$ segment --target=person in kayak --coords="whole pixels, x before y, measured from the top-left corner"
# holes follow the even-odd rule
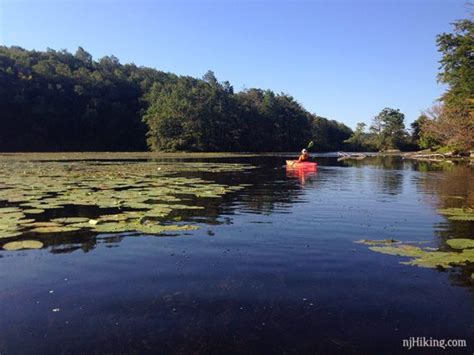
[[[308,151],[306,149],[302,149],[301,153],[298,159],[298,163],[303,162],[309,161],[310,156],[309,155]]]

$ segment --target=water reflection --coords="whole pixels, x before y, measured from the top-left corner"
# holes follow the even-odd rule
[[[311,167],[297,168],[291,168],[287,167],[286,170],[286,174],[287,178],[293,179],[297,179],[300,183],[303,187],[304,186],[306,182],[311,180],[315,178],[317,173],[317,167],[315,166],[309,166]]]
[[[365,158],[360,160],[354,159],[343,160],[341,163],[342,166],[359,167],[370,166],[377,169],[392,170],[400,170],[409,169],[413,164],[399,156],[384,156],[378,155],[376,156],[369,156]]]
[[[427,172],[418,176],[417,186],[420,191],[434,197],[427,202],[432,205],[434,209],[459,208],[474,207],[474,167],[466,164],[434,163],[420,162],[415,165],[420,171]],[[463,238],[474,239],[474,221],[458,221],[449,219],[447,216],[443,216],[443,221],[434,225],[434,230],[437,237],[436,242],[436,246],[441,250],[450,250],[445,241],[452,238]],[[450,272],[450,277],[456,285],[473,286],[474,264],[469,264],[464,266],[456,268]]]
[[[403,190],[404,179],[407,174],[407,170],[411,170],[411,164],[400,157],[392,156],[369,156],[366,158],[361,160],[353,159],[344,160],[340,162],[341,166],[362,169],[371,168],[363,174],[363,179],[370,179],[370,184],[382,194],[397,195],[401,194]]]

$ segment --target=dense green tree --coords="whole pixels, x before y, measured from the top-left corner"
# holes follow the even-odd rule
[[[406,134],[404,122],[404,114],[397,109],[388,108],[384,108],[378,115],[373,118],[370,128],[370,132],[372,133],[374,144],[378,150],[396,149],[400,149],[403,145],[407,134]]]
[[[202,81],[189,77],[181,77],[176,82],[163,85],[157,84],[151,89],[151,94],[147,96],[150,104],[143,119],[149,127],[148,136],[148,144],[151,150],[159,150],[230,151],[235,150],[239,139],[236,125],[235,104],[232,87],[227,84],[220,84],[211,72],[208,72]]]
[[[251,89],[235,95],[229,82],[219,83],[212,72],[207,72],[201,81],[191,78],[179,78],[177,82],[162,86],[155,86],[149,96],[150,105],[144,118],[149,127],[148,140],[149,147],[153,150],[236,151],[290,151],[300,149],[311,137],[309,114],[291,96],[255,89]]]
[[[349,138],[344,141],[349,147],[349,150],[354,151],[374,151],[378,149],[372,143],[374,139],[366,131],[366,123],[358,122],[356,128],[353,133]]]
[[[412,132],[411,136],[412,136],[413,141],[418,142],[420,141],[422,132],[422,127],[424,123],[428,120],[428,118],[425,114],[421,114],[418,118],[410,124],[410,125]]]
[[[412,134],[411,135],[412,142],[419,147],[424,149],[429,148],[434,148],[440,145],[440,142],[436,140],[433,136],[429,134],[426,128],[425,128],[427,124],[430,124],[430,118],[427,113],[422,113],[415,121],[411,123]]]
[[[350,147],[344,142],[351,137],[352,131],[349,127],[339,122],[322,117],[313,115],[311,118],[311,123],[312,135],[316,149],[324,151],[332,151],[345,150]]]
[[[438,80],[442,83],[448,85],[448,89],[443,96],[442,99],[447,106],[466,109],[471,108],[474,102],[468,100],[474,100],[474,22],[470,19],[456,21],[454,24],[454,29],[453,33],[446,33],[440,34],[437,38],[438,51],[442,53],[441,66],[441,71],[438,76]]]
[[[76,51],[74,57],[78,60],[84,65],[90,68],[92,67],[93,62],[93,58],[91,54],[86,51],[81,47],[78,47],[77,51]]]

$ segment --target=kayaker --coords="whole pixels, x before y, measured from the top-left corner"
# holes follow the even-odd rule
[[[310,157],[308,152],[307,149],[302,149],[301,153],[298,159],[298,162],[303,162],[308,161]]]

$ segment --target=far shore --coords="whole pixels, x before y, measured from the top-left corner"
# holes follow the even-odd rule
[[[299,152],[192,152],[187,152],[182,151],[178,152],[0,152],[0,161],[11,160],[21,160],[25,161],[44,160],[116,160],[152,159],[167,158],[174,159],[217,158],[230,158],[266,156],[277,156],[286,157],[297,156]],[[376,156],[399,156],[408,159],[420,160],[437,162],[442,161],[474,161],[474,155],[468,156],[460,156],[449,153],[441,153],[431,152],[427,150],[406,152],[395,150],[380,152],[343,152],[349,155],[360,158],[361,154],[365,157]],[[313,157],[328,156],[340,156],[342,152],[316,152],[311,153]]]

